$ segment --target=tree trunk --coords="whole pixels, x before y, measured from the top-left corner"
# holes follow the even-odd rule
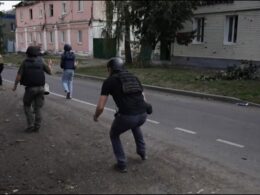
[[[125,8],[126,19],[125,20],[125,30],[126,28],[125,35],[125,56],[126,64],[131,64],[133,63],[132,58],[131,50],[130,41],[130,28],[129,15],[129,11],[127,5]]]
[[[163,40],[161,40],[160,43],[160,60],[170,60],[171,50],[171,42]]]
[[[153,49],[152,50],[152,45],[149,43],[145,41],[142,41],[141,44],[141,48],[140,53],[138,58],[138,62],[139,66],[143,67],[150,66],[151,60],[151,56]]]

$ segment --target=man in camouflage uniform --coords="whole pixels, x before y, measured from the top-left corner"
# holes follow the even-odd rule
[[[29,46],[26,51],[27,57],[23,62],[20,67],[17,74],[13,89],[15,91],[19,82],[20,84],[25,86],[25,91],[23,99],[24,111],[26,116],[27,122],[28,128],[27,126],[26,132],[37,132],[40,128],[41,123],[42,119],[41,113],[41,109],[44,103],[44,94],[45,76],[44,72],[51,75],[51,59],[47,65],[45,64],[42,58],[39,57],[40,51],[39,47],[33,46]],[[33,106],[33,111],[32,109]]]

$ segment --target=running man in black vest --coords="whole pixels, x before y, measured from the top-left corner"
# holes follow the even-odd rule
[[[40,51],[39,47],[33,46],[29,46],[26,51],[27,57],[22,63],[18,71],[14,85],[13,90],[14,91],[16,90],[18,83],[25,86],[25,91],[23,99],[24,111],[26,116],[28,128],[24,131],[29,132],[35,132],[39,131],[41,124],[42,118],[41,113],[41,109],[44,103],[44,94],[45,76],[44,72],[51,75],[51,60],[49,61],[48,66],[46,65],[41,57],[39,57]],[[33,106],[33,111],[32,109]]]
[[[145,144],[140,126],[144,124],[147,118],[146,107],[145,101],[143,93],[143,88],[138,78],[133,75],[126,70],[123,65],[123,59],[116,57],[109,60],[107,64],[107,68],[109,73],[109,77],[104,81],[102,86],[101,95],[98,102],[94,116],[94,121],[98,121],[98,117],[102,114],[109,95],[110,94],[115,102],[118,108],[118,110],[116,114],[110,130],[110,137],[112,144],[113,149],[117,162],[115,166],[116,170],[123,172],[127,172],[127,161],[120,139],[120,135],[130,129],[131,129],[136,143],[136,151],[143,161],[146,159]]]

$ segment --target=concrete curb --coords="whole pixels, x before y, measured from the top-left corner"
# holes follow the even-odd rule
[[[217,95],[203,93],[190,91],[174,89],[170,88],[158,87],[159,86],[145,85],[146,84],[142,85],[147,89],[164,92],[176,94],[189,96],[202,98],[215,100],[225,102],[232,103],[236,104],[240,106],[252,106],[260,108],[260,104],[253,103],[251,102],[247,102],[243,100],[233,97]],[[105,78],[101,77],[86,75],[79,74],[75,74],[76,77],[81,78],[96,80],[100,81],[104,81]],[[61,72],[56,73],[59,74],[61,74]]]

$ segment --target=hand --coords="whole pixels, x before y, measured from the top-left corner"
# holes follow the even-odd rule
[[[78,64],[78,61],[75,61],[75,66],[79,65]]]
[[[93,120],[96,122],[98,122],[98,116],[97,118],[95,114],[93,117]]]

